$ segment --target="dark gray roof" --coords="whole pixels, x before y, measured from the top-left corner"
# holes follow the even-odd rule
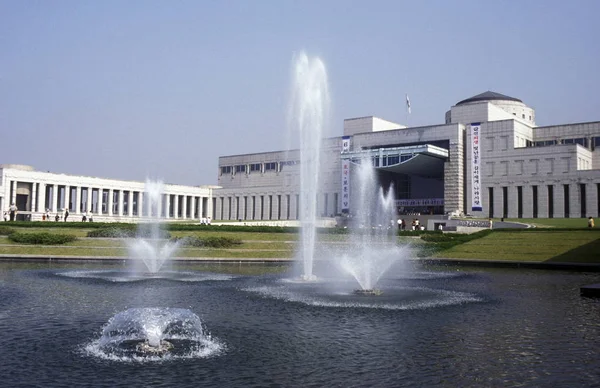
[[[521,100],[513,97],[508,96],[498,93],[490,91],[485,91],[487,92],[482,93],[461,101],[455,105],[459,105],[476,102],[494,100],[505,100],[510,101],[523,102]]]

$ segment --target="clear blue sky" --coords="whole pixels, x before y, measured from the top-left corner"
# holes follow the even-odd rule
[[[548,0],[506,1],[286,1],[282,0],[198,1],[105,1],[0,0],[0,163],[32,164],[39,170],[133,180],[157,177],[167,182],[195,185],[216,184],[218,156],[284,149],[287,137],[285,113],[288,100],[292,57],[299,50],[321,57],[328,70],[332,104],[331,134],[341,135],[344,118],[374,115],[397,122],[405,123],[404,94],[409,93],[412,104],[411,126],[443,123],[445,111],[459,100],[490,90],[516,97],[535,108],[538,126],[600,120],[600,0],[552,1]]]

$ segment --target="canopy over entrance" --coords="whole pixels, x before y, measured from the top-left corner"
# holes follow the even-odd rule
[[[443,164],[448,158],[448,150],[428,144],[425,145],[374,149],[342,152],[341,157],[344,160],[349,160],[353,163],[360,164],[362,160],[369,158],[372,160],[374,166],[377,170],[412,175],[417,175],[429,178],[443,179]]]

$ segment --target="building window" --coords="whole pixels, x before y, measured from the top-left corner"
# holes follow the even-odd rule
[[[265,167],[265,172],[268,171],[276,171],[277,167],[277,163],[275,162],[264,163]]]
[[[245,173],[246,171],[246,165],[236,165],[235,168],[235,173]]]
[[[524,161],[522,160],[517,160],[516,163],[517,169],[516,174],[518,175],[522,175],[524,170],[523,164],[524,166]]]
[[[565,157],[560,159],[564,160],[563,161],[563,173],[568,173],[570,169],[570,162],[571,158],[569,157]]]
[[[250,168],[250,172],[261,172],[261,164],[259,163],[249,164]]]
[[[487,151],[494,151],[494,138],[493,136],[491,137],[486,137],[486,142],[488,146],[487,149]]]
[[[502,169],[502,174],[503,176],[507,176],[508,174],[508,170],[509,164],[508,166],[508,161],[502,161],[500,162],[502,166],[501,171]]]
[[[548,169],[547,174],[553,174],[554,170],[554,158],[547,158],[546,160],[548,163]]]
[[[230,174],[232,171],[232,167],[230,166],[222,166],[221,169],[221,175]]]
[[[495,162],[486,162],[488,172],[488,176],[493,176],[494,174],[494,166]]]
[[[522,114],[522,119],[525,119],[525,114]]]

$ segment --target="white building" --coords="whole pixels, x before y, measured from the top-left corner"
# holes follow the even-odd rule
[[[80,221],[85,213],[91,214],[95,222],[136,222],[158,217],[164,220],[198,220],[211,215],[211,197],[214,186],[189,186],[165,184],[160,187],[162,193],[157,193],[160,198],[152,208],[145,182],[128,181],[36,171],[32,166],[5,164],[0,166],[0,208],[3,212],[8,211],[13,202],[18,208],[17,220],[41,220],[48,209],[52,221],[58,213],[62,221],[65,213],[65,209],[69,209],[69,221]]]
[[[365,117],[345,120],[343,137],[324,139],[324,155],[321,190],[317,196],[320,215],[327,216],[352,211],[352,172],[348,181],[342,180],[343,168],[350,169],[362,157],[370,157],[377,169],[380,181],[384,186],[395,184],[398,211],[440,214],[454,213],[471,214],[476,217],[551,218],[600,216],[600,122],[594,122],[538,127],[535,123],[535,111],[518,99],[489,91],[457,103],[445,114],[445,124],[419,127],[407,127],[374,117]],[[299,150],[292,150],[219,157],[218,183],[222,188],[214,191],[212,218],[231,220],[276,220],[297,219],[299,212]]]

